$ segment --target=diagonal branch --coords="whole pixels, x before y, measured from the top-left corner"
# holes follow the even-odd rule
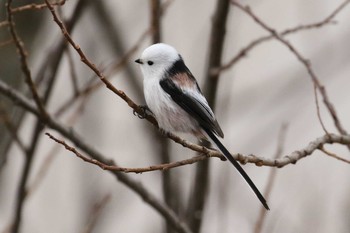
[[[105,76],[87,57],[78,44],[76,44],[66,29],[66,28],[62,21],[58,17],[55,10],[52,5],[47,1],[49,0],[45,0],[46,3],[52,15],[54,20],[60,28],[62,32],[66,39],[76,51],[79,55],[81,59],[81,61],[89,67],[100,79],[106,86],[106,87],[117,95],[125,101],[130,107],[134,109],[137,113],[142,114],[142,109],[131,99],[126,95],[123,91],[116,88],[107,80]],[[146,119],[155,124],[157,124],[155,120],[152,116],[148,115]]]
[[[11,7],[12,1],[13,0],[8,0],[6,9],[7,11],[7,19],[9,26],[9,30],[15,44],[17,48],[19,55],[20,55],[21,67],[25,76],[25,80],[27,84],[30,89],[34,99],[40,111],[43,116],[48,117],[48,115],[46,111],[40,98],[32,78],[30,69],[29,68],[27,60],[27,53],[25,50],[24,45],[17,33],[14,26],[13,16]]]
[[[58,132],[66,138],[72,142],[79,148],[93,158],[105,164],[110,164],[114,165],[112,161],[108,160],[101,154],[97,151],[91,147],[78,136],[74,131],[63,126],[52,118],[44,118],[33,104],[28,101],[26,97],[16,91],[7,85],[0,79],[0,94],[4,95],[10,99],[16,104],[35,115],[39,119],[49,127],[54,130]],[[152,194],[140,183],[135,181],[128,176],[126,174],[114,171],[109,171],[121,182],[128,186],[132,190],[136,193],[147,203],[151,206],[169,222],[177,230],[182,233],[189,233],[191,232],[187,225],[170,209],[161,201]]]
[[[325,87],[321,84],[312,68],[310,61],[303,57],[299,51],[289,42],[285,39],[272,28],[265,23],[253,13],[249,6],[244,6],[236,1],[231,0],[231,3],[251,17],[256,23],[266,30],[271,33],[271,35],[287,47],[305,67],[308,73],[311,78],[314,85],[314,91],[317,110],[317,114],[321,124],[327,135],[328,134],[327,129],[326,131],[322,121],[318,105],[318,98],[316,89],[318,89],[321,94],[324,103],[329,112],[333,119],[335,125],[338,130],[342,135],[346,135],[347,133],[340,122],[333,105],[329,100]],[[346,3],[347,4],[348,0]]]
[[[284,36],[299,32],[299,31],[303,31],[312,29],[319,28],[328,24],[335,23],[333,20],[337,15],[342,10],[350,3],[350,0],[346,0],[341,4],[328,16],[322,20],[318,22],[309,24],[301,25],[288,29],[285,30],[279,33],[282,36]],[[242,58],[247,55],[247,53],[260,44],[264,42],[274,38],[274,36],[272,35],[269,35],[256,39],[248,44],[248,45],[242,48],[234,57],[230,59],[230,61],[223,65],[219,67],[213,68],[211,72],[214,74],[216,74],[227,70],[233,66]]]
[[[134,111],[136,113],[142,116],[151,123],[157,127],[159,126],[155,118],[151,115],[145,114],[144,110],[138,105],[128,96],[122,91],[116,88],[108,81],[103,73],[88,59],[81,49],[80,46],[75,43],[66,29],[62,21],[58,17],[54,9],[47,0],[46,1],[47,5],[50,10],[55,22],[57,23],[66,39],[70,43],[80,56],[83,63],[84,63],[94,71],[94,72],[106,86],[110,90],[124,100]],[[209,151],[205,147],[190,143],[171,133],[167,133],[166,136],[171,139],[175,142],[191,149],[198,152]]]
[[[280,157],[282,155],[285,142],[285,137],[287,129],[287,124],[283,123],[281,127],[278,135],[276,153],[275,151],[274,158],[276,159]],[[264,195],[266,198],[266,200],[270,200],[271,192],[273,188],[277,174],[277,169],[271,169],[268,179],[266,187],[264,191]],[[268,213],[266,209],[260,206],[260,210],[258,219],[254,227],[254,233],[258,233],[262,232],[263,227],[265,220],[266,222],[267,213]]]

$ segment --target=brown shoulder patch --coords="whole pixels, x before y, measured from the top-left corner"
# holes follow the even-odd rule
[[[171,77],[172,81],[180,87],[185,88],[196,88],[196,82],[194,78],[188,75],[188,73],[184,73],[178,73]]]

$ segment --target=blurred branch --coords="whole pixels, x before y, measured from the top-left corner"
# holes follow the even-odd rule
[[[7,45],[12,44],[14,42],[13,39],[11,39],[1,42],[0,43],[0,48]]]
[[[89,220],[86,226],[82,232],[83,233],[92,233],[95,226],[97,221],[101,214],[103,209],[105,208],[107,204],[110,200],[111,199],[111,195],[110,194],[106,194],[99,202],[95,203],[91,211],[89,218]]]
[[[56,23],[57,23],[66,39],[78,53],[81,57],[81,61],[85,63],[100,79],[105,86],[120,97],[132,108],[139,114],[143,113],[141,108],[137,105],[122,91],[117,89],[109,82],[107,77],[87,58],[78,45],[74,42],[62,21],[58,17],[55,11],[52,6],[49,8],[51,12]],[[130,58],[138,49],[143,40],[147,37],[146,36],[152,32],[151,27],[141,34],[140,38],[136,41],[135,45],[128,50],[119,60],[113,67],[113,71],[119,70],[126,65],[127,62]],[[88,84],[84,89],[79,91],[79,96],[74,96],[70,99],[58,109],[55,115],[61,115],[77,98],[75,97],[85,96],[102,85],[99,83],[93,85]],[[161,14],[163,14],[173,1],[169,0],[162,4],[161,10]],[[153,116],[149,115],[145,117],[148,121],[157,126],[156,121]],[[116,36],[112,37],[115,38]]]
[[[71,37],[62,21],[59,19],[53,7],[48,1],[49,0],[45,0],[46,3],[52,15],[54,20],[60,28],[62,32],[63,35],[80,56],[82,62],[88,66],[100,79],[106,86],[106,87],[121,98],[132,108],[138,113],[141,115],[143,113],[141,108],[131,99],[122,91],[116,88],[108,81],[103,73],[89,60],[85,54],[81,49],[79,45],[75,43]],[[151,115],[147,115],[145,118],[154,124],[157,124],[155,120]]]
[[[6,19],[5,21],[1,21],[0,24],[0,28],[4,26],[8,26],[9,24],[9,23]]]
[[[27,84],[30,89],[34,99],[40,111],[43,116],[47,117],[48,115],[39,96],[31,75],[31,72],[28,66],[27,59],[27,53],[25,50],[23,42],[21,40],[17,34],[17,33],[14,26],[13,18],[11,6],[12,2],[12,0],[8,0],[6,8],[7,12],[7,20],[9,24],[9,30],[12,37],[17,48],[17,50],[20,56],[21,66],[23,72],[25,76],[25,80]]]
[[[65,48],[68,60],[70,75],[70,76],[72,83],[73,91],[73,95],[75,96],[79,95],[78,85],[77,80],[77,74],[75,68],[73,59],[72,54],[69,48],[70,47],[67,47]]]
[[[306,69],[308,73],[311,78],[314,85],[314,91],[317,110],[317,114],[320,122],[326,134],[328,133],[324,126],[320,113],[318,103],[318,98],[316,88],[318,89],[322,97],[324,103],[329,112],[333,119],[335,125],[338,130],[342,135],[348,134],[341,124],[333,105],[329,100],[325,87],[321,84],[311,66],[311,62],[303,57],[300,52],[272,28],[266,24],[258,17],[253,13],[249,6],[244,6],[237,2],[238,1],[231,0],[231,3],[251,17],[256,23],[269,32],[279,41],[287,47],[296,57],[303,65]],[[345,5],[350,1],[348,0]],[[348,147],[350,151],[350,146],[348,146]]]
[[[32,3],[23,6],[17,7],[12,9],[12,13],[16,13],[28,10],[39,10],[43,9],[47,7],[46,4],[38,4]],[[51,5],[61,6],[65,4],[66,0],[59,0],[61,1],[53,2],[52,1]]]
[[[46,175],[48,171],[54,160],[55,156],[60,148],[58,144],[56,144],[48,153],[40,166],[39,170],[32,180],[31,184],[29,184],[26,193],[27,191],[27,198],[38,188],[41,182]],[[85,102],[81,102],[77,109],[72,114],[67,121],[67,124],[70,125],[74,124],[82,113],[84,109],[83,107],[84,103]]]
[[[162,42],[161,41],[161,4],[160,0],[150,0],[151,12],[151,24],[152,38],[152,42],[153,44]]]
[[[126,53],[125,48],[123,34],[119,32],[121,32],[120,26],[115,19],[109,12],[109,6],[103,1],[90,1],[95,14],[96,14],[96,18],[100,24],[104,34],[106,41],[110,45],[108,45],[112,50],[115,55],[123,58],[119,58],[117,64],[124,58]],[[123,70],[127,78],[126,80],[130,83],[132,87],[139,96],[140,98],[142,95],[142,89],[140,80],[136,74],[134,69],[132,68],[130,63],[128,63],[129,59],[122,63]],[[110,74],[113,74],[115,70],[113,66]],[[147,33],[142,39],[146,39],[148,35]],[[117,72],[120,68],[116,68]]]
[[[282,124],[280,131],[278,136],[277,147],[274,157],[274,159],[277,159],[282,155],[283,151],[283,147],[285,142],[285,138],[287,129],[287,124]],[[277,172],[277,169],[273,168],[275,169],[272,169],[269,175],[267,185],[264,194],[264,196],[268,202],[270,197],[272,189],[273,188]],[[254,227],[254,233],[258,233],[262,232],[263,226],[264,223],[266,218],[267,212],[265,208],[261,207],[260,210],[259,216],[257,222]]]
[[[19,231],[22,217],[22,212],[24,203],[28,195],[27,183],[32,167],[32,163],[34,159],[38,143],[40,140],[41,133],[44,127],[43,123],[47,121],[50,117],[47,113],[41,110],[40,113],[41,117],[37,119],[33,130],[30,139],[29,148],[25,152],[25,161],[19,184],[17,195],[17,201],[15,209],[15,215],[14,220],[12,226],[12,232],[15,233]],[[34,98],[39,108],[45,109],[44,108],[47,103],[52,92],[53,86],[54,86],[57,68],[64,48],[64,45],[57,48],[61,50],[50,59],[45,60],[43,63],[48,62],[51,66],[49,68],[52,68],[46,83],[43,98],[38,105],[38,101]],[[77,20],[80,15],[79,11],[81,10],[83,5],[84,0],[80,0],[77,4],[73,12],[72,20],[69,23],[69,31],[75,23],[74,21]],[[31,78],[30,72],[29,68],[26,63],[26,57],[21,54],[22,62],[24,70],[27,75],[27,79],[29,79],[31,88],[34,89],[34,96],[37,94],[38,95],[34,84]],[[44,69],[41,69],[42,73],[40,71],[38,76],[39,78],[44,77],[44,71],[49,67],[45,66],[44,65]],[[21,50],[19,47],[18,49],[20,52]],[[14,40],[17,39],[13,36]],[[21,45],[23,43],[19,41]],[[23,51],[24,53],[24,46]]]
[[[267,166],[280,168],[290,164],[295,164],[299,160],[310,155],[322,145],[335,143],[345,145],[350,145],[350,135],[343,135],[329,134],[318,138],[310,142],[309,145],[302,149],[293,152],[279,159],[271,159],[259,157],[253,154],[247,155],[243,155],[239,153],[232,154],[235,159],[243,164],[249,163],[253,163],[258,166]],[[15,103],[33,114],[37,117],[43,120],[37,109],[22,95],[7,85],[0,79],[0,93],[10,99]],[[219,157],[220,159],[224,159],[220,152],[189,142],[173,134],[168,133],[167,136],[179,144],[192,150],[204,154],[198,157]],[[89,151],[89,147],[83,143],[81,145],[72,130],[68,130],[52,119],[47,119],[47,125],[59,132],[71,141],[77,141],[77,145],[83,150]],[[105,164],[109,164],[99,159],[97,155],[95,159],[100,161]],[[92,152],[90,153],[86,152],[94,158],[93,154],[97,154],[97,152]]]
[[[217,0],[216,3],[215,10],[212,17],[211,28],[208,50],[208,62],[205,75],[206,75],[205,79],[204,94],[210,106],[215,110],[215,106],[217,89],[220,74],[213,74],[209,71],[213,68],[221,65],[222,54],[224,45],[226,30],[226,26],[229,10],[229,0]],[[209,160],[205,160],[197,165],[192,192],[189,201],[189,207],[187,213],[191,228],[195,232],[200,232],[202,224],[203,214],[205,206],[205,201],[209,192],[209,179],[210,175]],[[210,143],[202,141],[202,146],[210,147]]]
[[[16,127],[13,125],[8,114],[5,109],[1,101],[0,103],[0,122],[2,122],[5,126],[12,137],[22,151],[23,152],[27,151],[26,150],[26,148],[24,144],[20,138],[19,137],[17,133]],[[6,161],[6,156],[5,159]]]
[[[161,173],[162,179],[162,185],[163,195],[165,202],[175,213],[179,214],[179,210],[182,203],[180,202],[182,191],[175,181],[176,177],[175,177],[173,172],[169,171]],[[162,40],[162,30],[161,26],[162,22],[162,16],[163,14],[161,0],[149,0],[150,10],[150,30],[152,34],[152,44],[160,43]],[[153,131],[159,147],[157,153],[157,157],[159,158],[161,163],[170,163],[171,157],[169,146],[170,144],[168,138],[163,137],[159,132]],[[166,222],[165,231],[163,232],[170,233],[174,232],[174,228],[170,224]],[[174,195],[175,192],[178,195]]]
[[[350,0],[346,0],[335,9],[329,16],[318,22],[309,24],[301,25],[297,26],[293,28],[287,29],[283,31],[278,33],[279,35],[284,36],[299,32],[299,31],[303,31],[322,27],[328,24],[335,23],[333,20],[341,10],[345,8],[350,1]],[[248,52],[249,52],[258,45],[269,40],[273,39],[275,37],[272,35],[267,35],[269,36],[264,36],[253,41],[239,51],[238,54],[233,57],[230,61],[223,65],[219,67],[216,67],[211,70],[212,73],[216,74],[227,70],[233,66],[241,59],[246,56]]]
[[[115,165],[112,161],[108,160],[101,154],[92,148],[85,142],[71,129],[66,128],[61,124],[51,118],[44,118],[35,107],[33,104],[28,101],[26,97],[19,93],[15,90],[8,86],[0,79],[0,94],[7,96],[11,100],[16,104],[20,106],[33,114],[40,120],[48,126],[58,132],[66,138],[73,142],[76,146],[93,158],[105,164],[110,164]],[[139,195],[142,199],[156,210],[168,221],[172,224],[174,228],[183,233],[189,233],[191,232],[186,224],[180,220],[176,214],[164,204],[154,196],[145,188],[142,185],[142,184],[133,180],[125,174],[119,172],[111,171],[115,176],[120,181],[126,185],[132,190]]]
[[[350,160],[345,159],[337,155],[336,154],[329,151],[324,148],[324,146],[322,146],[318,149],[320,150],[326,154],[327,155],[343,162],[350,164]]]
[[[102,82],[98,82],[94,84],[93,83],[95,75],[84,87],[79,90],[77,95],[74,95],[62,104],[54,114],[57,118],[58,117],[64,113],[72,104],[81,98],[85,98],[88,95],[95,91],[103,85],[103,83]],[[112,69],[110,73],[109,74],[108,73],[106,78],[109,79],[109,77],[112,72],[115,73],[122,70],[122,69],[129,60],[131,56],[133,56],[138,49],[145,38],[147,38],[147,35],[150,34],[150,30],[148,29],[143,33],[141,35],[134,45],[121,57],[119,59],[115,64],[112,64]]]

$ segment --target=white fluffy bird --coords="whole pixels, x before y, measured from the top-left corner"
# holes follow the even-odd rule
[[[190,133],[200,138],[208,136],[218,147],[224,155],[235,167],[247,182],[266,209],[269,209],[266,201],[255,185],[243,169],[222,144],[215,135],[223,138],[224,134],[219,125],[214,114],[202,93],[195,78],[185,64],[181,56],[172,46],[161,43],[152,45],[144,50],[140,58],[135,61],[140,64],[141,69],[144,79],[144,93],[146,102],[148,107],[152,112],[157,120],[160,128],[168,132],[181,132]]]

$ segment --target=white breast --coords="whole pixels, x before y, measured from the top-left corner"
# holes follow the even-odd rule
[[[173,131],[181,132],[185,132],[190,133],[197,130],[199,127],[197,121],[193,120],[191,116],[172,100],[170,96],[163,90],[159,84],[159,80],[153,79],[144,79],[144,91],[146,103],[153,113],[158,121],[159,127],[168,132],[175,132]]]

